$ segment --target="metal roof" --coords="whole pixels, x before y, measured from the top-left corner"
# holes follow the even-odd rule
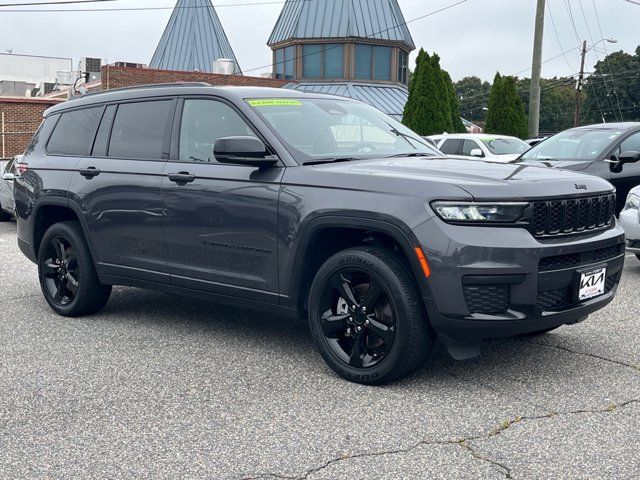
[[[352,37],[374,39],[404,43],[411,50],[416,48],[397,0],[287,0],[268,42],[269,46],[293,39],[319,39]]]
[[[397,85],[373,84],[368,84],[348,82],[338,83],[306,83],[293,83],[286,85],[286,88],[307,92],[330,94],[356,99],[368,104],[395,118],[396,120],[401,121],[403,116],[404,108],[408,98],[408,90],[404,87]]]
[[[238,62],[220,21],[210,0],[178,0],[173,12],[157,47],[149,66],[153,68],[169,70],[192,71],[196,70],[212,73],[214,60],[224,58],[234,60],[236,67],[235,74],[242,74]]]

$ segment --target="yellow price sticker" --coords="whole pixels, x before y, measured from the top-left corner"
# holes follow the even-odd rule
[[[302,104],[300,100],[290,99],[257,99],[255,100],[248,100],[248,104],[253,107],[278,106],[301,106]]]

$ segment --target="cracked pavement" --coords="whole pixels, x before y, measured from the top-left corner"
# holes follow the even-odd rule
[[[640,262],[629,256],[617,300],[579,325],[565,327],[544,336],[486,342],[481,358],[456,363],[439,346],[424,369],[404,381],[382,387],[367,387],[346,382],[333,375],[315,351],[305,325],[271,315],[118,286],[104,312],[91,317],[68,319],[54,316],[40,295],[35,267],[19,253],[15,241],[15,223],[0,224],[0,478],[132,478],[293,479],[536,479],[637,478],[640,474],[640,304],[637,285],[640,280]]]

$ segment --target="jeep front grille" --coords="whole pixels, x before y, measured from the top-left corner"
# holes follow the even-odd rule
[[[608,228],[613,223],[616,205],[616,198],[615,194],[576,198],[559,200],[539,201],[533,203],[533,216],[531,225],[532,232],[535,237],[543,237],[599,230]]]

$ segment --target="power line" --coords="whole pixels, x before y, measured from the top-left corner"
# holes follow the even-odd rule
[[[23,3],[6,3],[0,4],[0,7],[12,7],[17,6],[21,7],[34,6],[53,5],[74,4],[96,3],[107,2],[112,2],[118,0],[62,0],[55,2],[50,1]]]
[[[181,9],[205,9],[210,7],[207,5],[195,5],[191,6],[177,6],[155,7],[124,7],[102,8],[88,8],[84,9],[78,8],[50,9],[27,9],[23,8],[17,9],[6,9],[0,8],[0,14],[5,13],[71,13],[104,12],[129,11],[157,11]],[[215,8],[261,6],[284,4],[285,0],[278,1],[256,2],[226,3],[211,5]],[[70,0],[67,2],[41,2],[40,5],[48,5],[53,6],[66,3],[90,3],[106,1],[119,1],[117,0],[79,0],[76,2]],[[17,5],[24,6],[24,4],[0,4],[0,7],[12,6]],[[307,0],[296,0],[292,3],[299,3]],[[29,5],[39,5],[34,3]]]

